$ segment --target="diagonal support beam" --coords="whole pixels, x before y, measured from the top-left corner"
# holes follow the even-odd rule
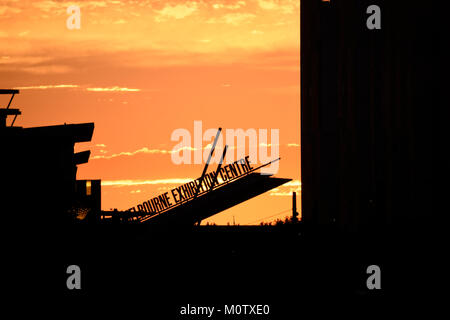
[[[222,156],[221,157],[220,162],[215,173],[214,178],[211,184],[209,191],[211,191],[216,183],[217,181],[218,176],[220,172],[224,159],[227,151],[228,145],[225,145]]]
[[[6,108],[6,109],[10,109],[9,108],[15,95],[15,93],[12,93],[11,99],[10,100]]]
[[[218,139],[222,130],[222,128],[219,128],[212,146],[211,151],[209,155],[204,168],[195,192],[193,199],[195,199],[197,196],[199,192],[200,188],[202,184],[208,167],[215,149]]]
[[[18,115],[19,114],[15,114],[14,118],[10,126],[13,127],[13,126]]]

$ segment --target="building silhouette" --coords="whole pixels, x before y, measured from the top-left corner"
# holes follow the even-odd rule
[[[302,92],[301,96],[302,156],[302,220],[315,224],[335,224],[347,230],[356,230],[427,222],[433,220],[434,205],[432,180],[435,161],[435,150],[433,146],[440,139],[434,130],[438,117],[437,108],[439,104],[433,64],[439,53],[439,28],[434,24],[440,20],[434,17],[437,9],[432,3],[397,1],[333,0],[329,1],[301,0],[301,74]],[[369,16],[366,12],[368,5],[378,5],[381,10],[381,29],[368,30],[365,22]]]
[[[82,194],[80,190],[85,181],[76,181],[77,166],[87,162],[91,151],[74,152],[75,143],[91,141],[94,128],[94,123],[72,124],[24,128],[19,126],[13,126],[15,118],[10,123],[7,117],[13,115],[20,115],[19,109],[10,108],[11,102],[14,95],[19,93],[19,90],[1,90],[0,94],[11,94],[12,98],[7,107],[0,109],[2,120],[0,127],[1,150],[3,154],[0,158],[2,207],[2,216],[5,224],[12,228],[21,228],[31,233],[46,230],[57,229],[73,218],[70,214],[81,204],[87,210],[100,211],[100,184],[98,180],[91,189],[88,202],[86,193]]]

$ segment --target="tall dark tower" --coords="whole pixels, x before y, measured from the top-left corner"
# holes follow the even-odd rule
[[[297,205],[296,200],[296,192],[293,192],[292,197],[292,217],[293,221],[297,221],[298,219]]]
[[[432,4],[401,1],[332,0],[328,2],[317,0],[301,0],[301,74],[302,92],[301,97],[302,119],[302,219],[317,224],[327,224],[333,222],[345,229],[354,230],[385,227],[395,225],[403,227],[409,223],[418,224],[420,218],[429,220],[433,210],[432,180],[435,150],[432,145],[437,139],[433,129],[437,121],[438,89],[433,83],[435,68],[431,67],[439,50],[439,31],[434,22],[439,20],[434,15],[440,11]],[[381,29],[369,30],[365,24],[369,15],[366,11],[369,5],[378,5],[381,10]]]

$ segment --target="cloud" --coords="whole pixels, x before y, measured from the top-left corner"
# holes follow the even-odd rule
[[[223,16],[223,21],[228,24],[235,25],[239,25],[239,24],[247,22],[256,17],[256,15],[255,14],[247,13],[230,13]]]
[[[241,13],[237,12],[235,13],[229,13],[217,18],[213,17],[207,20],[206,23],[211,24],[224,23],[232,25],[237,26],[243,23],[247,23],[249,22],[256,17],[256,15],[251,13]]]
[[[271,190],[269,193],[270,196],[292,196],[292,192],[301,193],[301,181],[299,180],[292,180],[287,183],[276,188]]]
[[[1,16],[9,14],[17,14],[23,11],[19,8],[11,7],[13,6],[0,5],[0,16]]]
[[[275,144],[269,143],[270,144],[264,143],[260,143],[259,146],[262,147],[266,147],[279,146],[279,144]]]
[[[300,180],[292,180],[282,186],[288,186],[301,187],[302,184]]]
[[[137,179],[115,180],[101,180],[101,187],[108,187],[112,186],[119,187],[133,186],[144,185],[179,185],[187,183],[196,180],[193,178],[169,178],[165,179]],[[274,193],[279,193],[283,195],[292,195],[292,191],[285,191],[279,190],[283,187],[298,187],[294,189],[290,188],[294,191],[298,190],[297,191],[301,190],[301,182],[298,180],[293,180],[277,188],[273,189]],[[279,195],[277,194],[270,194],[273,195]],[[134,192],[139,192],[138,190]]]
[[[33,67],[34,64],[39,64],[47,62],[51,60],[52,59],[47,56],[42,55],[38,56],[22,56],[13,55],[9,56],[2,56],[0,59],[0,64],[16,65],[20,66],[27,65]]]
[[[284,192],[272,192],[268,195],[273,196],[292,196],[292,192],[288,191]]]
[[[88,1],[86,2],[87,6],[94,8],[99,7],[107,7],[107,2],[105,1]],[[112,3],[116,4],[120,3],[120,1],[109,1]]]
[[[99,155],[91,157],[92,160],[99,159],[109,159],[118,157],[123,156],[132,156],[138,154],[167,154],[171,151],[159,149],[150,149],[146,147],[142,148],[132,152],[123,152],[117,153],[110,155]]]
[[[258,3],[261,8],[268,10],[275,9],[277,5],[276,6],[275,2],[268,0],[258,0]]]
[[[142,148],[131,152],[122,152],[110,155],[99,155],[91,157],[92,160],[99,159],[109,159],[118,157],[123,156],[133,156],[137,154],[167,154],[176,153],[182,150],[189,150],[194,151],[198,149],[191,147],[183,147],[179,149],[175,150],[155,149],[150,149],[146,147]],[[206,149],[207,147],[203,148]]]
[[[127,21],[123,19],[120,19],[116,21],[115,20],[114,24],[125,24]]]
[[[17,87],[15,88],[25,90],[34,89],[48,89],[69,88],[82,88],[78,85],[72,84],[59,84],[55,85],[44,85],[26,86]],[[102,88],[85,88],[85,90],[95,92],[137,92],[142,90],[140,89],[134,89],[122,87],[114,86],[116,87]],[[106,146],[100,144],[96,146]],[[112,99],[109,100],[112,101]]]
[[[163,179],[147,180],[142,179],[134,180],[102,180],[101,182],[101,186],[103,187],[114,186],[121,187],[126,186],[149,185],[169,184],[173,185],[184,184],[193,180],[192,178],[171,178],[167,179]]]
[[[51,12],[58,15],[65,14],[67,9],[71,4],[63,1],[43,0],[40,1],[33,1],[33,7],[37,8],[47,13]],[[91,9],[100,8],[106,8],[108,4],[106,1],[81,1],[75,5],[77,5],[81,8],[87,8]],[[111,3],[116,3],[115,1]]]
[[[109,87],[103,88],[99,87],[91,88],[86,88],[87,91],[98,92],[137,92],[142,90],[140,89],[130,88],[114,86],[115,87]]]
[[[285,14],[293,13],[295,9],[299,7],[299,2],[301,1],[286,0],[282,1],[266,0],[258,0],[259,7],[265,10],[277,10]]]
[[[113,154],[109,155],[96,155],[90,158],[91,160],[102,159],[110,159],[119,157],[124,156],[133,156],[139,154],[164,154],[164,155],[168,154],[177,153],[183,150],[195,151],[199,149],[193,147],[185,146],[175,150],[173,149],[169,150],[163,149],[150,149],[146,147],[133,151],[127,151]],[[258,147],[266,147],[279,146],[278,144],[274,144],[260,143]],[[232,145],[228,146],[228,150],[238,149],[242,149],[244,147],[239,147]],[[204,150],[211,149],[213,143],[209,143],[201,149]],[[106,147],[105,145],[99,144],[98,147]],[[105,151],[101,153],[106,153]]]
[[[275,2],[271,0],[258,0],[258,3],[260,7],[264,9],[269,10],[275,9],[278,6]]]
[[[167,18],[182,19],[194,13],[197,9],[197,3],[195,2],[189,2],[185,4],[178,4],[174,6],[173,6],[169,4],[165,6],[162,10],[155,10],[158,15],[154,18],[156,22],[161,22],[166,20]]]
[[[17,35],[20,37],[23,37],[29,34],[31,32],[28,30],[21,32]]]
[[[215,9],[225,9],[234,10],[239,9],[247,4],[246,3],[245,1],[238,1],[234,4],[228,4],[218,3],[212,4],[212,7]]]
[[[76,88],[80,87],[78,85],[68,84],[62,84],[58,85],[45,85],[31,86],[15,87],[15,89],[25,90],[36,89],[43,90],[47,89],[66,88]]]
[[[73,71],[74,70],[70,67],[65,65],[50,65],[46,66],[36,66],[24,67],[20,70],[28,73],[43,75],[50,74],[60,74],[69,73]]]
[[[68,6],[69,5],[60,2],[48,0],[44,0],[46,1],[34,1],[32,5],[36,8],[40,9],[41,11],[48,12],[52,11],[56,13],[56,11],[59,15],[63,9],[64,12]]]

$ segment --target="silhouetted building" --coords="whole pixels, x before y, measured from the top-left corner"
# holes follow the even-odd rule
[[[419,219],[430,219],[433,212],[432,180],[435,150],[432,145],[439,139],[433,131],[438,115],[435,109],[439,103],[432,62],[439,53],[439,30],[433,22],[439,20],[434,15],[439,11],[432,2],[341,0],[322,1],[318,0],[301,0],[301,79],[302,89],[301,100],[302,116],[302,214],[303,220],[319,224],[335,223],[343,228],[354,230],[361,228],[404,224],[410,222],[417,223]],[[381,29],[368,30],[366,20],[371,15],[366,12],[368,5],[378,5],[381,10]]]
[[[76,177],[77,165],[88,162],[90,151],[74,153],[74,145],[79,142],[86,142],[91,140],[94,128],[94,123],[74,124],[24,128],[11,125],[7,123],[7,116],[21,114],[17,109],[10,109],[9,105],[5,108],[0,109],[0,114],[3,118],[0,127],[1,155],[0,159],[1,189],[1,203],[2,218],[6,225],[19,225],[34,228],[44,225],[48,227],[57,225],[72,218],[70,214],[80,201],[89,206],[94,210],[99,210],[100,202],[100,183],[95,181],[91,187],[92,193],[96,199],[88,203],[86,195],[78,198]],[[17,94],[19,90],[1,90],[0,94]]]

